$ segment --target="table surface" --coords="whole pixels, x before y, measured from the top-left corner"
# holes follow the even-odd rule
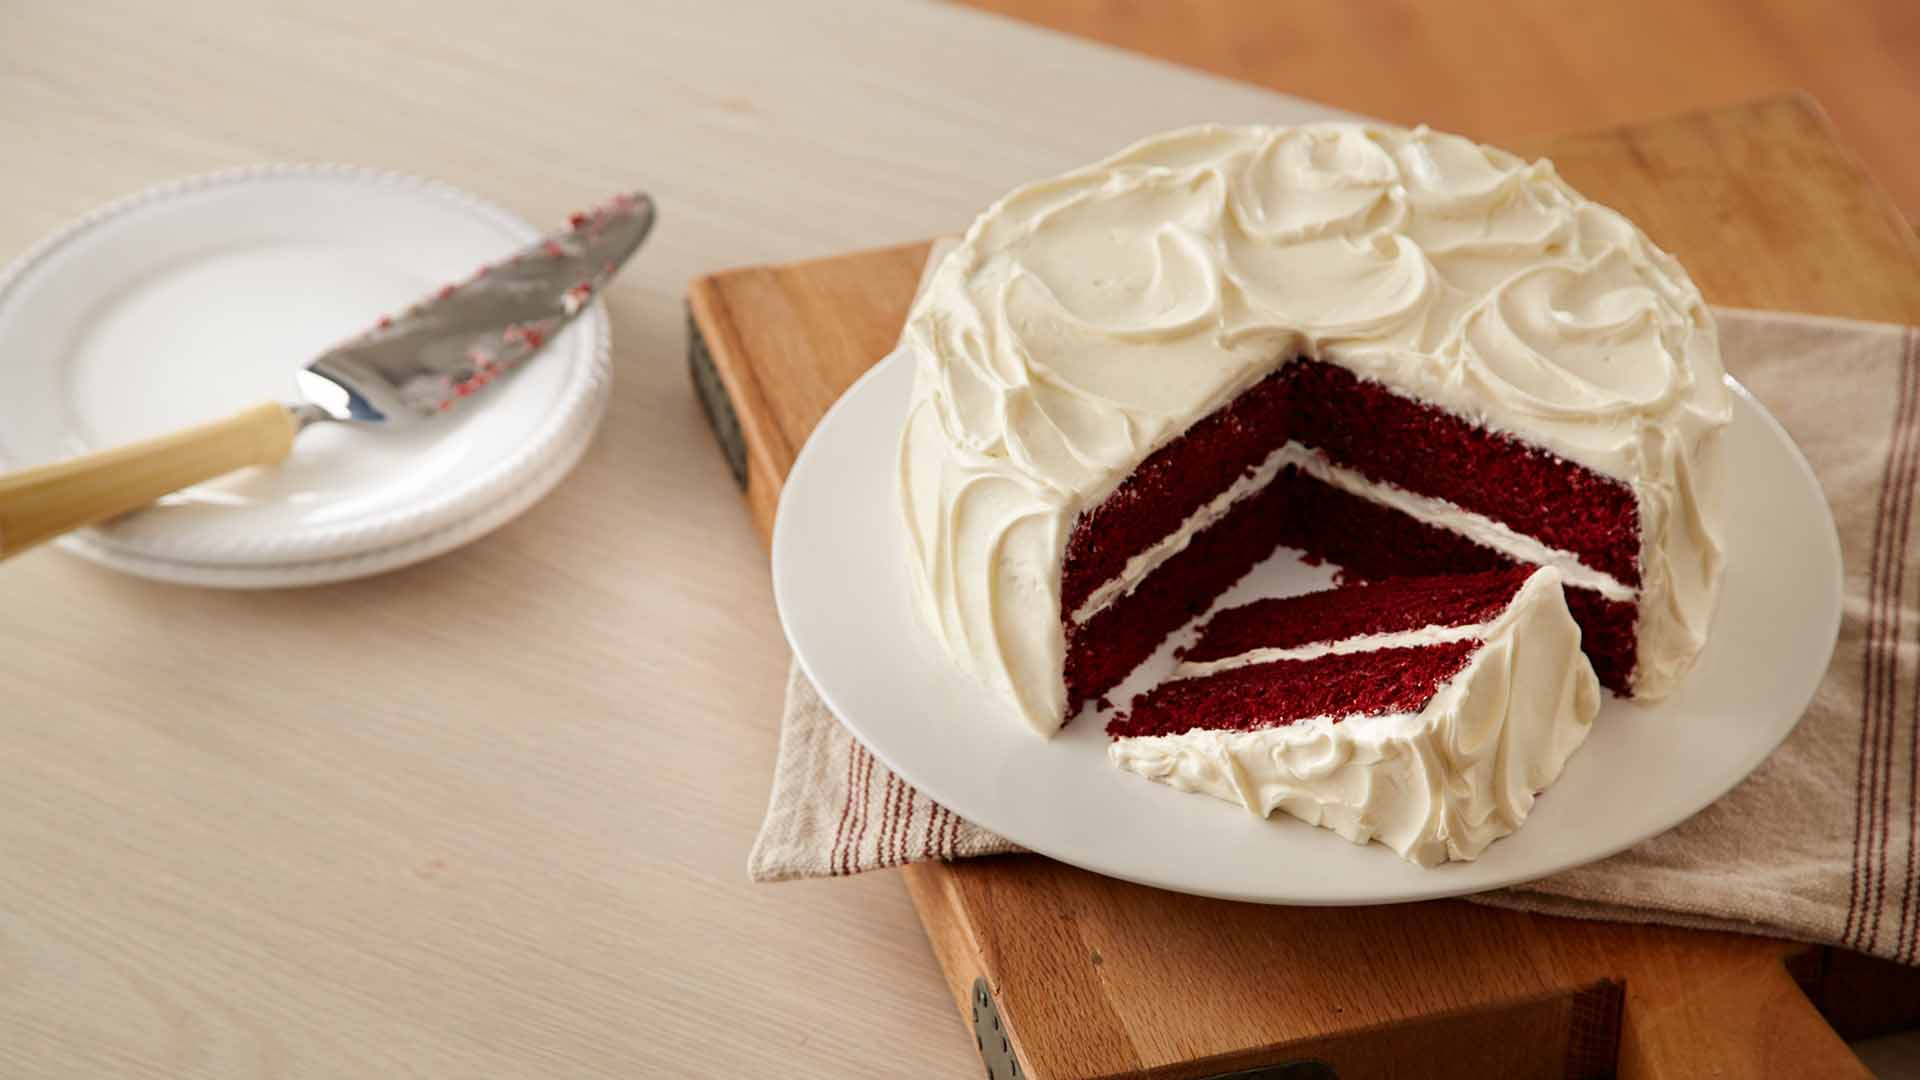
[[[610,292],[619,381],[603,431],[574,476],[524,517],[463,551],[369,582],[248,595],[147,584],[44,549],[0,569],[0,1076],[346,1076],[973,1075],[978,1066],[897,875],[772,887],[748,885],[745,858],[767,795],[786,652],[770,602],[766,559],[686,381],[683,293],[697,272],[908,240],[954,229],[1006,188],[1195,118],[1300,120],[1309,109],[1266,92],[960,9],[881,0],[832,6],[573,3],[561,22],[535,5],[333,3],[297,13],[233,0],[179,7],[128,2],[0,6],[0,252],[15,252],[93,205],[162,179],[261,160],[340,160],[434,175],[549,223],[630,184],[649,189],[663,208],[655,238]]]
[[[303,591],[233,594],[145,584],[46,549],[0,567],[0,962],[0,1076],[310,1076],[973,1075],[978,1066],[897,875],[755,888],[745,881],[745,856],[765,803],[787,654],[770,605],[766,561],[685,379],[683,295],[691,276],[726,266],[799,258],[950,232],[1012,184],[1096,157],[1140,135],[1200,119],[1298,121],[1319,110],[1265,91],[957,8],[881,0],[820,6],[575,2],[560,20],[530,4],[340,2],[301,12],[228,0],[180,6],[104,2],[0,6],[0,253],[12,253],[105,199],[178,175],[273,159],[346,161],[439,176],[545,222],[634,184],[659,198],[663,220],[648,248],[610,292],[619,383],[603,431],[575,475],[524,517],[461,552],[366,582]]]
[[[1920,221],[1920,141],[1912,137],[1913,118],[1920,113],[1920,4],[1910,0],[1849,0],[1841,4],[1795,0],[1607,0],[1603,3],[1542,3],[1537,0],[1455,0],[1445,3],[1344,3],[1325,0],[1209,0],[1201,4],[1145,4],[1132,0],[966,0],[1028,21],[1400,123],[1425,123],[1495,141],[1639,123],[1682,111],[1718,107],[1804,89],[1828,110],[1841,136],[1912,221]]]

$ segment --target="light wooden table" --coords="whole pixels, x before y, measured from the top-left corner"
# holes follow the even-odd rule
[[[1451,0],[1425,3],[1388,0],[1200,0],[1190,3],[1141,3],[1136,0],[964,0],[975,6],[1392,121],[1427,124],[1495,141],[1624,125],[1796,91],[1809,91],[1828,110],[1840,134],[1911,220],[1920,222],[1920,141],[1913,137],[1913,119],[1920,114],[1920,4],[1912,0],[1614,0]]]
[[[1298,121],[1309,109],[1269,93],[960,10],[885,0],[831,5],[340,3],[272,11],[238,0],[174,6],[126,2],[0,4],[0,252],[12,253],[95,204],[168,177],[268,159],[341,160],[437,175],[547,222],[632,184],[658,197],[663,220],[651,244],[611,291],[619,385],[600,437],[575,475],[525,517],[469,548],[404,573],[316,590],[240,595],[146,584],[45,549],[0,567],[0,1076],[972,1076],[978,1067],[897,875],[775,887],[749,886],[743,863],[767,794],[786,651],[770,605],[765,558],[686,383],[682,294],[696,272],[890,243],[954,229],[1011,184],[1096,157],[1139,135],[1198,119]]]

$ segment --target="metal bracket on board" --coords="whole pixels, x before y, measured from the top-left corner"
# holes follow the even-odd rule
[[[1013,1080],[1024,1075],[985,978],[976,978],[972,988],[971,1012],[977,1047],[984,1063],[988,1080]],[[1217,1076],[1209,1080],[1338,1080],[1338,1075],[1331,1065],[1315,1060],[1301,1060],[1264,1066]]]
[[[693,382],[712,429],[738,486],[744,491],[748,481],[747,456],[743,433],[736,413],[715,366],[710,351],[690,308],[688,314],[688,363]]]
[[[985,978],[976,978],[972,988],[972,1024],[978,1048],[985,1066],[988,1080],[1012,1080],[1023,1075],[1017,1057],[1013,1050]]]

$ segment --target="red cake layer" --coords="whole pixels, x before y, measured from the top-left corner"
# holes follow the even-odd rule
[[[1284,649],[1365,635],[1404,632],[1429,627],[1471,626],[1492,621],[1504,611],[1536,568],[1525,566],[1478,574],[1401,578],[1293,596],[1260,600],[1215,614],[1199,631],[1198,640],[1180,654],[1184,660],[1200,662],[1229,658],[1257,649]]]
[[[1516,566],[1514,559],[1452,532],[1422,523],[1400,512],[1342,491],[1291,467],[1269,489],[1287,510],[1280,520],[1285,533],[1280,542],[1341,567],[1345,581],[1364,582],[1423,575],[1476,573]],[[1566,585],[1565,594],[1570,612],[1582,630],[1582,645],[1603,687],[1627,696],[1636,661],[1637,605],[1631,601],[1613,601],[1590,589]]]
[[[1111,721],[1106,730],[1113,738],[1164,735],[1194,730],[1257,730],[1321,716],[1385,715],[1420,711],[1446,681],[1460,672],[1483,644],[1474,640],[1441,645],[1326,655],[1314,659],[1277,661],[1164,683],[1134,701],[1129,713]]]
[[[1562,586],[1570,615],[1582,629],[1582,649],[1587,655],[1601,685],[1622,696],[1631,696],[1631,680],[1637,663],[1637,627],[1638,605],[1632,601],[1611,600],[1593,589]]]
[[[1452,502],[1569,552],[1630,586],[1638,584],[1638,508],[1628,486],[1384,388],[1330,363],[1298,358],[1155,452],[1103,502],[1076,521],[1062,564],[1062,605],[1069,715],[1118,684],[1172,633],[1198,614],[1280,543],[1338,564],[1349,582],[1515,570],[1515,561],[1493,549],[1337,489],[1291,468],[1265,492],[1240,504],[1128,595],[1079,626],[1071,618],[1096,588],[1118,576],[1129,559],[1159,542],[1290,439],[1313,447],[1373,480]],[[1630,601],[1610,601],[1590,590],[1567,587],[1568,606],[1583,629],[1583,644],[1603,685],[1627,695],[1635,662],[1637,606]],[[1326,612],[1301,619],[1301,644],[1348,635],[1338,631],[1376,616],[1363,609],[1344,612],[1345,623],[1327,624],[1335,603]],[[1225,655],[1207,646],[1188,655],[1196,660]],[[1380,612],[1399,604],[1382,593]]]
[[[1442,410],[1401,395],[1331,363],[1301,359],[1283,368],[1296,402],[1289,421],[1291,437],[1374,480],[1445,501],[1501,522],[1552,547],[1578,555],[1582,562],[1634,588],[1640,583],[1638,507],[1631,487],[1502,434],[1491,432]]]
[[[1346,580],[1358,582],[1427,575],[1476,573],[1504,569],[1516,564],[1508,557],[1452,531],[1422,523],[1397,510],[1340,490],[1292,466],[1278,476],[1272,488],[1282,489],[1288,512],[1283,519],[1281,543],[1333,563],[1342,569]]]
[[[1188,546],[1161,565],[1131,593],[1116,600],[1082,625],[1066,620],[1065,674],[1068,696],[1067,717],[1124,680],[1133,669],[1153,654],[1170,634],[1207,610],[1215,599],[1275,550],[1280,536],[1279,522],[1285,490],[1272,484],[1260,494],[1241,501],[1227,515],[1196,535]]]
[[[1066,547],[1062,580],[1062,606],[1065,617],[1078,610],[1096,588],[1119,575],[1128,560],[1161,540],[1288,440],[1288,388],[1282,372],[1276,372],[1194,425],[1184,434],[1152,454],[1098,506],[1080,517]]]

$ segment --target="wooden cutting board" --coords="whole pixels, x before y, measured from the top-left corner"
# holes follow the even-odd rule
[[[996,1020],[1023,1075],[1045,1080],[1122,1076],[1209,1077],[1309,1058],[1330,1064],[1341,1076],[1502,1077],[1865,1076],[1840,1036],[1920,1022],[1920,981],[1913,972],[1831,950],[1721,933],[1552,919],[1451,901],[1375,908],[1291,909],[1199,899],[1111,880],[1035,856],[915,865],[902,871],[966,1024],[982,1023],[991,1076]],[[1833,135],[1817,105],[1799,96],[1666,120],[1652,125],[1516,144],[1519,153],[1548,155],[1576,188],[1625,212],[1683,260],[1712,303],[1920,323],[1920,243]],[[693,370],[762,536],[769,536],[781,481],[812,426],[841,392],[894,345],[927,253],[924,243],[780,267],[747,268],[697,279],[690,288]]]

